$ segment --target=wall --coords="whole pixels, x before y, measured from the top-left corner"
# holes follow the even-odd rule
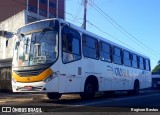
[[[58,2],[58,17],[64,19],[65,19],[65,0],[58,0],[59,4]]]
[[[11,69],[13,53],[13,47],[15,39],[15,35],[13,38],[9,38],[9,39],[5,37],[0,36],[0,91],[7,90],[11,91]],[[25,16],[26,18],[25,13],[26,15],[25,10],[18,13],[19,14],[14,15],[6,20],[0,23],[0,30],[3,30],[11,32],[16,33],[18,28],[21,28],[19,27],[24,26],[25,22]]]
[[[26,8],[26,0],[0,0],[0,16],[1,14],[0,18],[0,22],[1,22],[7,19],[21,11],[25,10]]]
[[[0,23],[0,30],[4,30],[16,33],[17,29],[24,25],[25,23],[25,11],[22,11],[17,14],[4,21]],[[4,37],[0,37],[0,60],[3,59],[5,59],[12,58],[13,54],[13,48],[14,42],[14,38],[7,39]],[[8,45],[7,43],[8,41]]]

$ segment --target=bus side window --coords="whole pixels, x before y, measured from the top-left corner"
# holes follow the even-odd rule
[[[132,54],[132,67],[137,68],[138,68],[138,58],[136,54]]]
[[[151,71],[151,67],[150,60],[148,60],[149,66],[149,71]]]
[[[119,47],[114,47],[113,50],[113,60],[115,64],[119,64],[122,65],[122,49],[118,48]]]
[[[67,41],[68,45],[67,43],[68,47],[68,52],[72,52],[72,48],[73,38],[73,34],[72,33],[68,33],[67,36]]]
[[[112,49],[111,45],[108,44],[101,41],[99,43],[100,59],[103,61],[112,62]]]
[[[82,40],[83,38],[82,42],[83,40],[83,46],[82,44],[83,48],[83,53],[84,57],[86,57],[94,59],[99,59],[99,51],[98,44],[98,40],[89,36],[85,35],[84,34]]]
[[[150,61],[147,59],[145,59],[145,69],[148,71],[150,71]]]
[[[131,56],[130,52],[129,52],[125,50],[123,52],[123,61],[125,66],[129,66],[130,68],[131,64]]]
[[[145,69],[144,66],[144,61],[143,57],[139,57],[139,68],[143,70]]]
[[[63,63],[67,63],[75,61],[80,59],[81,58],[81,54],[80,35],[78,32],[67,27],[64,27],[62,30],[62,59]]]

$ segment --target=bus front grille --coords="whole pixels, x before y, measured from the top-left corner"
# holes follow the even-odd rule
[[[25,70],[15,71],[15,73],[21,77],[32,76],[36,76],[43,72],[45,69],[39,69],[37,70]]]

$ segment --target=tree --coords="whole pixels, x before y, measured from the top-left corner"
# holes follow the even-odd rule
[[[152,71],[152,73],[160,73],[160,64],[156,66]]]

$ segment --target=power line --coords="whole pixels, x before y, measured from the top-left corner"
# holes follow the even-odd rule
[[[136,40],[138,43],[141,44],[141,45],[139,45],[134,41],[136,44],[142,48],[142,46],[141,45],[143,45],[143,47],[148,49],[153,52],[151,52],[159,56],[160,54],[149,47],[143,43],[131,34],[121,26],[114,20],[105,12],[99,7],[95,3],[92,2],[93,5],[104,14],[103,16],[105,15],[107,17],[106,19],[115,27],[120,31],[121,31],[125,36],[128,36],[129,35],[131,37],[134,38],[134,40]],[[114,25],[113,23],[115,23],[117,26]],[[127,33],[128,35],[124,34]],[[101,13],[98,11],[102,15]],[[108,20],[107,18],[109,18]],[[122,29],[122,30],[119,30]],[[111,19],[109,20],[109,19]],[[112,20],[110,21],[110,20]],[[111,22],[111,21],[113,21]],[[112,23],[112,22],[114,22]],[[119,26],[117,27],[117,26]],[[120,27],[118,28],[118,27]],[[119,29],[119,28],[121,28]],[[124,30],[122,31],[122,30]],[[125,31],[123,32],[123,31]],[[124,33],[124,32],[126,32]],[[133,39],[132,40],[133,41]]]
[[[73,19],[65,18],[68,20],[78,23],[82,25],[83,23],[76,21]]]
[[[97,29],[103,33],[106,34],[116,40],[129,47],[130,48],[131,48],[136,51],[137,49],[134,48],[124,42],[123,42],[114,36],[104,31],[93,24],[88,21],[87,22],[89,23]],[[155,57],[151,57],[154,58],[156,61],[156,58]],[[157,57],[158,59],[160,58],[158,57]],[[139,50],[138,52],[140,53]],[[141,54],[142,54],[142,53],[141,52]]]
[[[114,27],[115,27],[125,35],[128,37],[130,37],[121,30],[114,25]],[[158,56],[158,55],[159,54],[155,55],[156,54],[151,51],[148,51],[151,53],[157,57],[157,58],[160,58],[156,56]],[[135,43],[140,47],[145,50],[145,48],[138,44],[136,43],[138,42],[133,42]],[[103,14],[102,13],[98,11],[102,16]],[[111,22],[109,23],[113,23],[111,21],[107,19],[109,21]],[[106,18],[105,17],[105,19],[106,19]],[[118,39],[118,41],[119,41],[119,40]],[[122,44],[122,41],[121,42]],[[123,41],[123,43],[124,43],[124,42]],[[125,43],[125,45],[126,45],[126,44]],[[127,44],[127,46],[128,46],[128,45]]]
[[[97,26],[90,22],[91,21],[86,20],[88,23],[103,33],[104,33],[113,38],[126,45],[130,47],[129,45],[121,41],[115,37],[108,33],[97,27]],[[74,19],[74,16],[72,14],[68,13],[66,14],[68,14]],[[78,18],[82,20],[84,19],[80,18]],[[74,20],[69,19],[70,20],[72,21]],[[76,21],[74,21],[74,22],[78,22]],[[81,24],[81,23],[80,22],[80,24]]]
[[[132,47],[124,42],[120,40],[114,36],[104,31],[89,21],[87,19],[87,23],[88,23],[94,27],[101,32],[105,34],[118,41],[123,44],[136,51],[138,49],[136,49],[133,47]],[[68,13],[66,14],[70,15],[74,20],[74,16],[72,14]],[[73,21],[77,23],[82,24],[82,23],[72,20],[68,18],[68,20]],[[155,57],[151,57],[155,60],[160,59],[159,58],[158,56],[157,59]],[[84,20],[81,18],[79,18],[79,20]],[[142,54],[141,50],[140,52],[139,50],[138,52]]]
[[[76,16],[80,14],[78,13],[80,13],[82,8],[81,7],[81,3],[79,3],[79,8],[78,6],[77,10],[75,14],[75,17],[78,17]],[[76,20],[76,18],[74,19]]]
[[[133,47],[129,45],[124,42],[123,42],[114,36],[104,31],[89,21],[87,19],[87,23],[88,23],[94,27],[101,32],[109,36],[123,44],[129,47],[129,49],[132,49],[136,51],[136,50],[138,50]],[[74,19],[74,17],[71,13],[65,12],[69,15]],[[68,20],[73,21],[77,23],[82,24],[82,23],[75,21],[71,19],[67,18]],[[159,57],[155,58],[157,57],[152,57],[151,55],[152,59],[156,60],[160,58]],[[144,54],[140,51],[137,51],[142,54]],[[84,20],[81,18],[79,18],[79,20]],[[77,15],[76,18],[78,18]]]
[[[116,26],[109,20],[106,18],[105,19],[107,20],[116,28],[120,31],[126,36],[129,37],[128,35],[121,30]],[[134,44],[135,43],[140,47],[145,50],[146,50],[144,47],[143,45],[143,47],[136,42],[134,40]],[[155,55],[156,54],[154,53],[153,52],[149,50],[149,52],[153,54],[153,56],[154,54],[157,58],[160,58],[158,57],[157,56],[160,56],[157,54]],[[97,12],[99,12],[103,17],[103,14],[97,10]],[[132,40],[133,42],[133,39]],[[122,41],[121,42],[122,44]],[[127,46],[128,46],[128,45],[127,44]]]

